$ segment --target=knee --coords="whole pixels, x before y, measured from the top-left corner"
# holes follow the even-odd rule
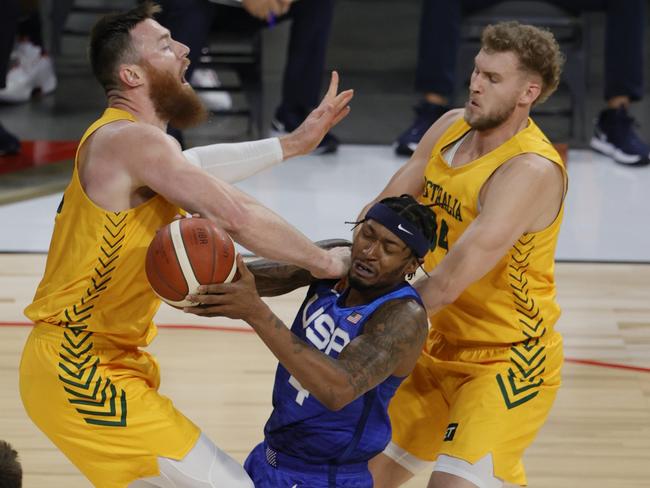
[[[400,465],[384,454],[380,454],[369,462],[369,469],[373,478],[374,488],[397,488],[410,479],[414,475],[406,470]]]

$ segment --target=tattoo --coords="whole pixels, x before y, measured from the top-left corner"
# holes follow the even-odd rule
[[[260,296],[275,296],[287,293],[301,287],[309,285],[314,279],[308,271],[295,265],[273,261],[266,259],[259,259],[246,264],[255,277],[255,281],[256,287]],[[330,239],[316,242],[315,244],[324,249],[330,249],[334,247],[345,246],[350,246],[349,241],[341,239]]]
[[[313,278],[308,271],[297,266],[290,264],[277,262],[265,259],[260,259],[246,264],[255,277],[255,282],[257,290],[260,296],[275,296],[284,294],[296,289],[310,284]]]
[[[295,354],[298,354],[311,347],[292,332],[291,335],[291,342],[293,346],[292,352]],[[264,320],[272,325],[274,330],[284,329],[288,329],[285,323],[271,311],[269,310],[268,316]]]
[[[428,330],[426,310],[412,299],[390,301],[379,308],[365,324],[364,333],[351,342],[339,355],[337,363],[347,374],[349,383],[357,398],[393,374],[402,361],[411,357],[414,365],[425,342]]]

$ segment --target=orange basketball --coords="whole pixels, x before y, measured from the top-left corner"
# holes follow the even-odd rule
[[[232,281],[237,271],[234,243],[228,234],[208,219],[200,218],[182,218],[158,230],[147,251],[145,266],[146,275],[154,291],[162,300],[175,307],[182,307],[192,305],[185,298],[187,294],[195,292],[199,285],[214,283],[226,283]]]

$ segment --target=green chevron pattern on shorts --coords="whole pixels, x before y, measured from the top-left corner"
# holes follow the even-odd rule
[[[499,387],[507,408],[510,409],[517,407],[533,399],[539,392],[539,387],[543,384],[543,379],[540,378],[538,382],[531,384],[520,386],[518,386],[514,375],[510,374],[507,375],[507,380],[504,380],[503,375],[499,373],[496,376],[497,383]],[[509,373],[513,373],[511,369]]]
[[[60,320],[59,325],[64,327],[64,337],[59,354],[59,378],[63,384],[64,391],[69,395],[68,401],[83,418],[87,424],[110,427],[126,427],[128,404],[125,391],[116,387],[109,378],[103,378],[97,372],[100,359],[93,354],[93,333],[86,330],[91,319],[96,299],[108,288],[119,259],[119,255],[125,236],[126,221],[127,215],[116,212],[105,214],[104,231],[98,251],[97,264],[94,268],[94,273],[84,294],[73,306],[64,310],[65,320]]]

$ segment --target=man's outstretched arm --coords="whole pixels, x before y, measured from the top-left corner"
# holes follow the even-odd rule
[[[276,296],[288,293],[298,288],[311,284],[315,279],[308,270],[292,264],[284,263],[266,259],[258,259],[248,263],[247,266],[254,276],[257,291],[260,296]],[[317,246],[323,249],[331,249],[337,247],[349,247],[352,243],[343,239],[330,239],[314,242]]]

